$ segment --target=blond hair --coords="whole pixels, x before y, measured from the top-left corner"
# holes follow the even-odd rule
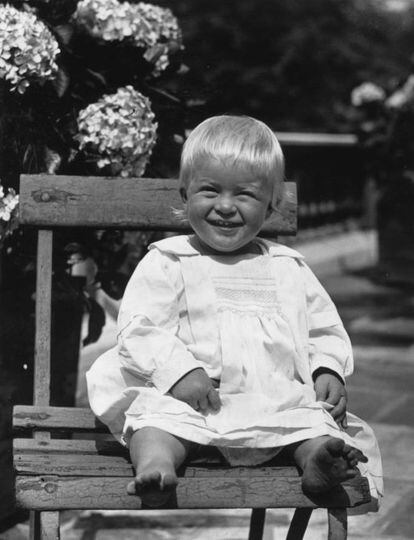
[[[200,123],[190,134],[183,147],[180,169],[180,188],[187,188],[200,161],[204,159],[214,158],[244,166],[249,167],[255,177],[269,181],[272,187],[272,209],[276,209],[278,204],[281,200],[283,192],[284,168],[284,156],[277,138],[271,129],[264,123],[259,120],[246,116],[238,116],[222,115],[209,118]]]

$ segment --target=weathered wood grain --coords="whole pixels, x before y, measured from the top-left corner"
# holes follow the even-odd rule
[[[87,440],[81,439],[51,439],[47,441],[36,441],[31,438],[15,438],[13,441],[13,448],[14,456],[19,456],[20,454],[35,453],[62,453],[60,452],[87,455],[85,454],[116,455],[124,455],[128,450],[118,442],[109,434],[107,439],[102,439],[103,435],[90,432]]]
[[[28,453],[22,453],[15,451],[14,465],[17,474],[38,475],[81,476],[97,476],[120,477],[122,476],[131,478],[133,475],[133,469],[127,454],[123,456],[115,456],[73,453],[55,452],[48,451]]]
[[[64,451],[62,444],[57,451],[51,449],[54,445],[44,447],[35,443],[33,450],[27,444],[23,449],[21,445],[15,445],[14,452],[15,471],[21,475],[41,475],[78,476],[121,476],[130,477],[133,473],[127,450],[121,447],[113,455],[102,453],[98,447],[92,452],[87,453]],[[257,476],[293,477],[300,477],[295,466],[240,467],[231,467],[215,462],[206,462],[192,462],[179,473],[183,476],[188,477],[196,476],[202,477],[218,476],[224,478]]]
[[[296,477],[276,477],[270,476],[210,477],[182,477],[177,488],[175,508],[185,509],[200,508],[261,508],[322,507],[353,506],[369,500],[365,481],[361,478],[346,485],[342,491],[334,496],[316,497],[312,500],[302,493],[300,478]],[[137,509],[141,507],[139,496],[131,496],[126,493],[126,479],[122,477],[80,477],[36,476],[16,476],[16,500],[18,508],[31,508],[37,510],[72,509]]]
[[[106,427],[94,415],[90,409],[86,408],[53,407],[41,406],[18,405],[13,408],[13,424],[15,428],[28,429],[40,429],[63,430],[61,429],[85,430],[108,431]]]
[[[49,230],[40,230],[38,234],[37,266],[36,283],[36,314],[35,337],[34,391],[34,401],[35,405],[48,406],[50,397],[50,357],[51,345],[50,340],[51,318],[51,296],[52,274],[52,251],[53,233]]]
[[[174,217],[172,209],[182,209],[182,203],[178,191],[178,180],[174,179],[91,177],[52,175],[41,174],[37,175],[22,175],[20,181],[20,222],[25,225],[48,227],[80,226],[101,228],[110,227],[120,228],[125,227],[151,230],[188,231],[188,224],[178,220]],[[268,222],[262,233],[267,236],[284,235],[295,235],[297,228],[296,220],[297,200],[295,183],[287,182],[285,186],[285,202]]]

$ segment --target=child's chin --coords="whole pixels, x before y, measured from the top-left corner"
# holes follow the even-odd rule
[[[210,250],[214,251],[216,253],[226,255],[236,255],[246,253],[257,253],[257,249],[255,249],[255,245],[251,242],[236,244],[213,244],[209,245]]]

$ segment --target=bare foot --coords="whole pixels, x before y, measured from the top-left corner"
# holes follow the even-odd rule
[[[153,467],[149,466],[144,470],[138,471],[134,480],[127,484],[127,492],[132,495],[135,494],[140,496],[144,504],[151,507],[158,507],[164,505],[168,500],[177,485],[178,481],[174,468],[157,466],[155,463]]]
[[[315,493],[320,493],[328,491],[346,480],[357,476],[359,472],[356,466],[359,461],[366,462],[367,458],[358,450],[346,444],[342,439],[331,437],[321,437],[316,439],[311,439],[301,444],[295,452],[295,458],[297,457],[297,463],[303,469],[302,481],[302,485],[304,492]]]

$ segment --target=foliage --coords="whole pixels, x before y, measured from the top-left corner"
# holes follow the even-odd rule
[[[353,127],[348,114],[350,90],[364,80],[374,79],[383,84],[390,79],[401,77],[409,68],[409,57],[414,48],[413,15],[409,12],[403,14],[383,12],[377,7],[381,3],[368,0],[255,0],[233,0],[225,2],[218,0],[175,0],[174,11],[180,20],[186,45],[186,62],[191,69],[186,82],[192,103],[196,100],[201,105],[193,111],[199,119],[214,113],[247,113],[265,120],[276,130],[283,131],[349,132]],[[165,0],[164,5],[171,3]]]
[[[8,188],[6,195],[3,187],[0,183],[0,249],[5,238],[10,235],[17,226],[18,204],[19,198],[14,189]]]
[[[46,80],[54,78],[58,69],[56,62],[56,57],[60,51],[56,40],[43,22],[36,18],[32,13],[22,12],[11,6],[6,6],[1,9],[0,36],[0,76],[10,83],[11,92],[16,90],[23,94],[34,80],[42,84]]]
[[[132,0],[10,0],[21,11],[29,11],[46,25],[58,43],[61,52],[58,58],[59,68],[54,84],[47,83],[41,88],[33,86],[20,100],[4,96],[5,106],[13,111],[3,122],[6,147],[4,164],[0,174],[11,185],[17,185],[17,173],[40,170],[102,174],[90,160],[85,160],[74,140],[77,130],[76,117],[80,111],[106,94],[115,93],[119,87],[130,85],[149,98],[159,124],[157,142],[147,175],[175,175],[184,130],[212,113],[246,113],[263,119],[277,130],[323,131],[346,132],[354,127],[349,117],[348,97],[351,89],[362,81],[372,79],[384,84],[390,80],[396,80],[410,70],[409,51],[414,48],[413,28],[414,10],[402,14],[383,13],[374,0],[295,0],[219,1],[157,0],[161,7]],[[182,63],[181,30],[170,8],[178,18],[186,43],[186,62],[191,68],[189,72]],[[139,22],[141,13],[145,13],[146,26]]]
[[[99,169],[109,165],[113,174],[123,176],[142,176],[155,143],[156,137],[157,124],[154,120],[155,116],[151,109],[149,100],[130,86],[119,88],[115,94],[105,95],[97,102],[89,105],[78,114],[79,135],[75,136],[81,150],[89,148],[88,154],[95,160]]]
[[[95,0],[10,0],[0,5],[0,142],[2,149],[0,164],[0,177],[13,195],[17,189],[19,174],[26,173],[141,176],[170,176],[175,175],[185,131],[184,122],[187,109],[184,98],[180,94],[180,86],[187,71],[182,62],[183,47],[180,26],[177,19],[169,8],[137,1]],[[33,267],[34,243],[30,232],[19,228],[13,237],[5,238],[6,226],[5,217],[11,203],[7,195],[4,199],[9,206],[0,205],[3,243],[3,287],[10,286],[9,279],[19,288],[19,279]],[[71,231],[56,233],[55,264],[65,267],[63,248],[68,242],[79,241],[101,262],[101,273],[116,274],[125,261],[119,260],[108,268],[108,261],[117,259],[103,252],[113,248],[94,231]],[[118,250],[125,257],[138,250],[142,257],[142,245],[135,248],[123,234]],[[13,211],[13,218],[7,222],[7,233],[16,228],[17,206]],[[142,244],[152,240],[146,236],[136,240]]]
[[[164,9],[154,5],[141,2],[137,4],[132,4],[126,1],[121,3],[116,0],[80,0],[74,15],[74,21],[90,35],[100,40],[112,42],[126,40],[138,47],[146,49],[144,56],[147,60],[154,63],[154,73],[159,74],[169,65],[169,52],[180,46],[181,35],[177,20],[169,9]]]
[[[385,89],[371,82],[366,82],[354,89],[351,94],[351,101],[354,108],[353,120],[360,144],[365,154],[365,162],[369,173],[383,185],[399,179],[404,176],[414,178],[414,75],[409,75],[404,82],[391,90]]]
[[[0,76],[2,109],[1,128],[4,158],[0,173],[8,185],[17,187],[19,173],[47,172],[51,173],[118,174],[122,165],[124,174],[142,175],[155,139],[155,130],[158,124],[156,162],[160,167],[147,170],[149,175],[170,174],[177,161],[184,130],[181,119],[185,108],[178,93],[182,61],[181,32],[176,18],[169,9],[141,2],[135,3],[101,0],[26,0],[12,0],[9,5],[1,5],[0,42]],[[93,141],[85,138],[91,126],[92,112],[97,119],[99,109],[102,123],[105,113],[107,126],[113,122],[115,130],[125,128],[126,117],[131,113],[129,131],[140,123],[139,132],[147,143],[125,152],[110,150],[109,139],[93,147]],[[128,89],[118,94],[120,88],[130,88],[134,93],[133,104],[126,105]],[[145,153],[138,167],[138,153],[141,149]],[[103,169],[102,164],[111,165],[113,159],[114,168]],[[170,79],[174,81],[172,90],[166,86]],[[110,95],[119,96],[109,105]],[[150,108],[158,121],[152,122]],[[130,138],[129,144],[137,143]]]
[[[353,114],[349,114],[349,93],[356,84],[369,79],[376,80],[381,84],[397,84],[400,77],[410,70],[409,52],[414,46],[413,31],[414,9],[401,15],[383,13],[372,0],[289,0],[243,0],[223,2],[216,0],[174,0],[159,0],[157,6],[132,0],[9,0],[10,8],[0,5],[0,9],[18,9],[21,17],[34,17],[48,38],[43,41],[49,44],[49,72],[44,79],[38,76],[40,65],[35,54],[24,61],[23,75],[30,81],[23,94],[12,92],[9,80],[0,86],[0,101],[3,112],[0,133],[3,154],[0,166],[0,175],[6,185],[16,188],[19,173],[45,171],[53,173],[108,174],[120,172],[120,164],[125,165],[120,153],[115,151],[117,162],[107,168],[108,155],[98,155],[91,142],[86,144],[78,125],[80,111],[100,110],[99,100],[129,86],[149,99],[158,126],[157,141],[145,173],[149,176],[176,175],[180,149],[185,130],[210,114],[225,113],[246,113],[262,118],[277,130],[324,131],[345,132],[355,128]],[[185,38],[188,69],[182,62],[181,26]],[[139,174],[143,169],[130,166],[123,174]],[[0,67],[0,77],[6,78],[4,68]]]

